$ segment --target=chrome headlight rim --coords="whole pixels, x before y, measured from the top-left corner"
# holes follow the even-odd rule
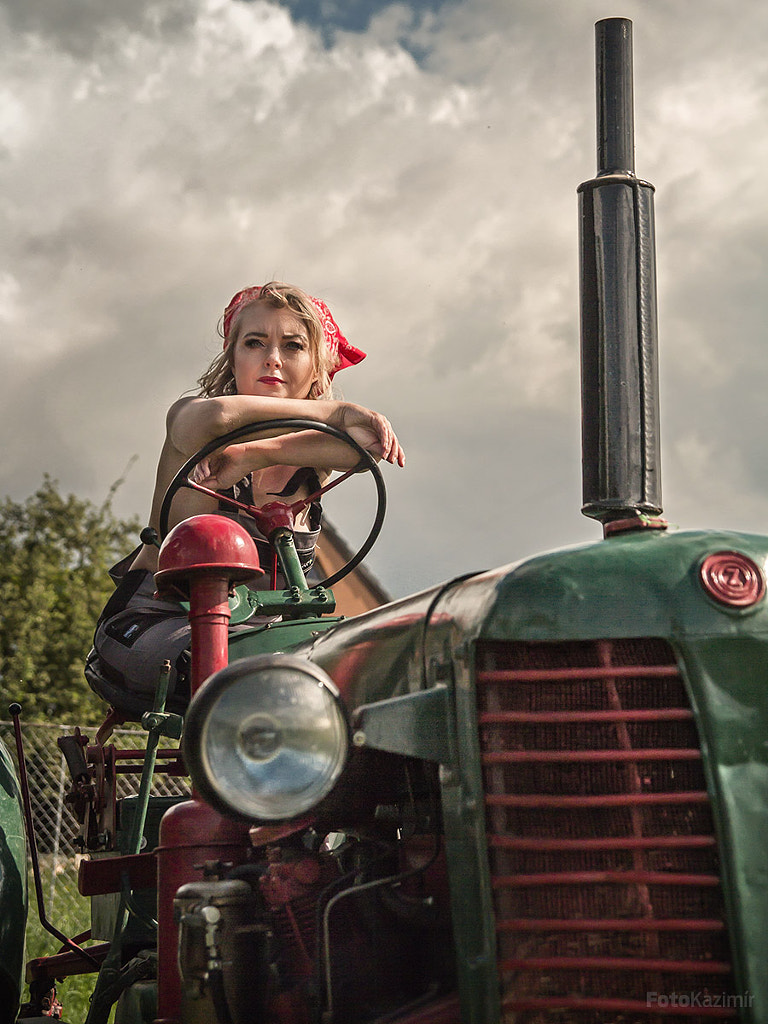
[[[184,731],[181,746],[185,763],[196,792],[208,803],[225,816],[253,823],[281,823],[306,816],[329,795],[340,778],[348,761],[351,744],[351,729],[346,709],[336,686],[324,670],[306,659],[294,655],[280,654],[265,654],[239,659],[210,676],[191,700],[185,716]],[[281,672],[299,674],[329,697],[329,706],[338,719],[340,746],[333,770],[324,781],[320,795],[290,808],[286,813],[258,814],[252,809],[245,811],[241,801],[234,802],[227,799],[213,779],[205,752],[212,712],[220,701],[236,685],[264,673],[271,675]]]

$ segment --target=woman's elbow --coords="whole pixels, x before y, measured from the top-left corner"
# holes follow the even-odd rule
[[[167,433],[176,449],[187,456],[191,455],[215,437],[221,436],[230,429],[226,406],[216,398],[188,400],[184,405],[179,403],[169,411],[167,422]]]

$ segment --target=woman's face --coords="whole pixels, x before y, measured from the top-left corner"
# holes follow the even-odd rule
[[[291,309],[281,309],[258,301],[246,307],[238,316],[232,366],[237,393],[263,397],[306,398],[315,379],[314,365],[306,325]]]

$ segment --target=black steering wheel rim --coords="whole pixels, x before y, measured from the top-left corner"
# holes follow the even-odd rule
[[[357,567],[371,549],[380,534],[386,512],[386,491],[381,471],[375,459],[350,436],[337,428],[315,420],[299,418],[284,418],[243,425],[207,443],[191,456],[177,472],[165,491],[159,515],[159,532],[161,541],[167,536],[172,501],[178,491],[188,485],[187,480],[189,474],[200,461],[219,449],[247,437],[253,437],[268,431],[283,430],[290,433],[302,430],[319,431],[344,442],[360,456],[361,471],[369,472],[373,477],[377,494],[377,509],[371,529],[365,540],[355,553],[340,569],[315,585],[324,588],[331,587]]]

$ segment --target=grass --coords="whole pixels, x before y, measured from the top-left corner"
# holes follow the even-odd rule
[[[72,976],[56,984],[58,1001],[63,1005],[62,1022],[69,1024],[84,1024],[88,1013],[90,998],[97,977],[95,973]],[[71,899],[61,900],[62,907],[57,906],[54,914],[49,914],[50,923],[68,937],[76,937],[89,927],[89,899],[74,895]],[[26,937],[26,963],[37,957],[52,955],[60,951],[61,946],[57,938],[42,927],[39,920],[34,895],[31,892]],[[26,986],[21,1000],[25,1001],[30,997]],[[114,1021],[114,1006],[108,1020]]]

